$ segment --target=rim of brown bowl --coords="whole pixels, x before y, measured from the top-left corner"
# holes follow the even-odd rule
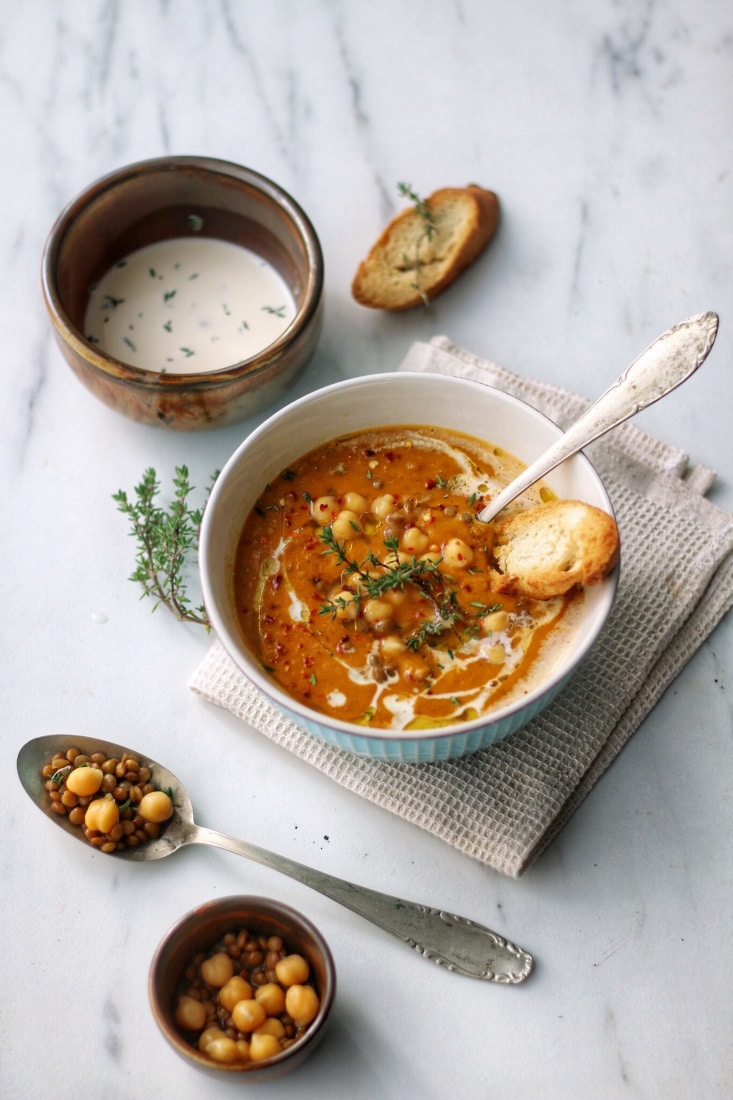
[[[149,1003],[155,1020],[166,1041],[178,1055],[198,1068],[218,1076],[226,1072],[249,1078],[272,1078],[293,1070],[312,1054],[323,1039],[336,992],[336,968],[330,948],[322,934],[308,918],[288,905],[270,898],[248,895],[232,895],[202,903],[186,913],[171,926],[158,944],[149,969],[148,984]],[[303,950],[314,974],[320,998],[319,1012],[305,1033],[297,1042],[277,1056],[257,1062],[237,1064],[216,1063],[186,1041],[173,1022],[173,997],[182,973],[197,951],[209,948],[239,921],[256,931],[260,930],[281,935],[291,950]],[[171,1001],[165,1005],[161,984],[167,984]],[[256,914],[247,919],[245,911]]]
[[[260,376],[266,375],[283,353],[314,323],[317,330],[323,301],[324,263],[320,241],[311,221],[297,201],[277,183],[258,172],[230,161],[200,156],[168,156],[134,162],[96,179],[66,205],[55,221],[44,245],[41,268],[42,292],[56,335],[100,377],[150,393],[194,395],[246,379],[254,388]],[[192,213],[206,210],[208,235],[252,247],[253,237],[289,284],[296,299],[296,314],[284,332],[272,343],[253,356],[216,371],[168,374],[134,366],[103,352],[83,336],[83,319],[90,287],[117,261],[143,245],[182,234]],[[268,213],[264,224],[222,204],[206,207],[199,199],[186,204],[186,191],[203,181],[241,195],[243,187],[253,206]],[[139,188],[159,176],[157,197],[162,199],[172,182],[180,191],[171,203],[144,201],[139,195],[123,227],[108,216],[121,187]],[[78,268],[73,240],[91,225],[99,232],[103,247],[85,267],[73,287],[62,287]],[[299,272],[272,228],[284,212],[302,266]],[[220,228],[220,219],[235,214],[241,225],[241,240]],[[177,229],[173,232],[161,232],[161,210],[171,211]],[[106,399],[90,386],[99,398]]]

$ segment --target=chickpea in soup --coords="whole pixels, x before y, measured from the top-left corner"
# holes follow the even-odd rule
[[[233,576],[237,614],[245,642],[282,689],[304,705],[343,721],[387,729],[420,729],[473,720],[527,692],[542,678],[569,632],[584,598],[581,591],[541,602],[492,591],[491,527],[475,520],[479,509],[523,467],[516,459],[497,448],[457,432],[430,427],[399,427],[354,433],[322,445],[286,469],[265,488],[246,521],[238,545]],[[524,506],[547,499],[550,491],[538,485],[524,496]]]

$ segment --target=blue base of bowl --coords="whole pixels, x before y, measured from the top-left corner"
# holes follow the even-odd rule
[[[459,758],[489,747],[516,732],[537,716],[551,703],[567,682],[568,676],[539,697],[530,705],[519,707],[516,712],[502,719],[477,728],[467,728],[465,733],[455,731],[455,726],[450,734],[416,738],[406,731],[404,736],[379,737],[376,730],[362,736],[348,731],[334,729],[289,710],[278,701],[271,700],[278,709],[302,729],[332,746],[357,755],[392,763],[423,763],[444,761]]]

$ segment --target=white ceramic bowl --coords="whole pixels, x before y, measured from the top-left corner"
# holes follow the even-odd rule
[[[608,617],[615,599],[618,571],[586,592],[582,615],[564,655],[556,663],[548,680],[518,700],[474,721],[425,731],[379,730],[337,720],[306,707],[282,691],[247,648],[240,633],[233,606],[232,585],[234,555],[244,521],[267,482],[310,450],[341,434],[372,428],[412,424],[431,425],[460,431],[497,445],[528,464],[558,438],[561,429],[526,403],[484,384],[433,374],[400,372],[363,377],[335,384],[302,397],[269,418],[241,443],[218,477],[205,512],[200,541],[200,566],[204,601],[215,632],[238,668],[281,710],[311,734],[348,751],[385,760],[419,762],[449,759],[474,752],[510,735],[542,711],[559,692],[597,638]],[[584,500],[612,514],[612,508],[604,486],[588,459],[581,453],[563,464],[545,479],[558,497]]]

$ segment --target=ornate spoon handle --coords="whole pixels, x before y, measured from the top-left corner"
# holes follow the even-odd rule
[[[531,955],[487,928],[466,918],[371,890],[308,867],[245,842],[207,828],[192,825],[185,842],[209,844],[253,860],[291,877],[337,902],[400,939],[424,957],[447,969],[473,978],[505,984],[519,984],[529,976],[534,962]]]
[[[479,520],[488,523],[520,494],[566,459],[615,427],[658,400],[678,386],[700,367],[712,348],[717,333],[718,317],[712,311],[694,316],[666,331],[642,352],[625,371],[564,434],[556,443],[531,464],[485,507],[478,515]]]

